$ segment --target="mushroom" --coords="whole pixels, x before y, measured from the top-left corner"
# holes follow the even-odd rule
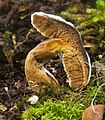
[[[68,22],[59,16],[48,14],[41,12],[36,12],[31,15],[31,22],[34,28],[38,31],[43,35],[48,38],[47,40],[42,42],[39,44],[28,53],[25,63],[25,70],[26,78],[28,81],[30,87],[35,91],[36,87],[37,89],[42,83],[42,86],[45,85],[45,84],[54,88],[57,89],[59,88],[59,84],[57,80],[55,78],[48,70],[44,68],[42,64],[44,59],[46,59],[54,56],[59,54],[61,55],[62,63],[66,72],[69,83],[69,86],[72,88],[78,89],[82,89],[87,85],[90,80],[91,72],[91,66],[90,59],[88,54],[85,50],[83,46],[81,38],[79,33],[76,29],[72,23]]]

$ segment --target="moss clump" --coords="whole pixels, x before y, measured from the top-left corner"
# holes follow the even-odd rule
[[[72,8],[70,8],[65,11],[61,12],[61,15],[66,19],[71,20],[69,21],[74,21],[75,24],[77,29],[79,30],[83,38],[84,42],[88,47],[89,45],[91,49],[91,53],[93,54],[97,54],[97,55],[102,53],[103,51],[104,53],[105,45],[105,25],[104,27],[105,23],[105,1],[103,0],[97,0],[95,4],[95,6],[96,7],[92,8],[87,7],[85,11],[82,11],[82,14],[80,14],[80,10],[79,6],[75,6],[78,8],[76,10],[76,8],[74,9],[75,4]]]
[[[34,107],[32,106],[27,110],[23,113],[22,118],[24,120],[39,120],[37,119],[42,120],[78,120],[76,119],[81,120],[82,113],[83,109],[82,111],[82,106],[78,105],[79,104],[74,104],[74,102],[72,101],[67,102],[65,101],[59,101],[55,102],[51,100],[47,100],[43,105],[39,105],[39,107],[37,106]]]
[[[21,120],[81,120],[82,116],[82,112],[88,107],[91,105],[91,102],[95,95],[98,88],[98,87],[95,80],[94,80],[90,82],[90,83],[85,90],[79,93],[77,92],[73,92],[72,90],[68,89],[67,88],[63,86],[61,90],[61,93],[59,98],[55,96],[55,97],[49,94],[49,97],[48,95],[44,95],[40,97],[39,101],[34,105],[32,106],[31,104],[30,106],[27,110],[23,111],[23,113],[21,117]],[[99,104],[104,104],[105,102],[104,95],[105,97],[104,92],[105,92],[104,88],[101,88],[98,92],[98,93],[94,101],[94,105]]]

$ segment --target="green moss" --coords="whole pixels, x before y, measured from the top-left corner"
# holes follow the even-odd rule
[[[22,119],[25,120],[39,120],[37,119],[42,120],[78,120],[76,119],[81,120],[82,110],[83,112],[82,108],[83,107],[77,104],[73,104],[75,103],[72,101],[67,102],[65,101],[55,101],[57,102],[50,100],[46,100],[48,101],[44,102],[44,104],[38,107],[38,106],[33,107],[32,105],[28,110],[27,109],[24,113],[23,111]]]
[[[90,82],[90,83],[84,91],[80,92],[74,92],[68,88],[64,87],[64,85],[61,89],[61,92],[59,98],[58,96],[52,97],[53,96],[49,94],[49,96],[44,94],[40,98],[36,105],[32,105],[34,106],[30,105],[30,106],[27,110],[23,111],[23,113],[21,117],[22,120],[81,120],[82,116],[82,112],[88,107],[91,105],[92,100],[94,97],[98,88],[97,83],[94,76],[91,78],[94,79],[94,80]],[[97,104],[105,104],[104,94],[105,90],[104,87],[99,90],[97,95],[94,101],[94,105]]]
[[[105,9],[105,1],[103,0],[97,0],[96,3],[96,7],[99,9]]]

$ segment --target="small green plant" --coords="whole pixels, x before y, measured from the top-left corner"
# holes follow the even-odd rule
[[[12,46],[11,41],[11,37],[12,33],[8,31],[5,32],[4,41],[3,50],[4,54],[6,57],[12,71],[13,71],[13,62],[12,58],[14,55],[14,51],[12,47],[10,46]]]

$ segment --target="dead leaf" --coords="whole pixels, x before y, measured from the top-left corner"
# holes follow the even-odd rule
[[[1,103],[0,104],[0,110],[2,111],[4,111],[8,108],[6,106]]]
[[[94,105],[94,110],[93,109],[92,106],[89,107],[83,112],[83,115],[82,115],[82,120],[103,120],[103,115],[105,111],[105,105],[99,104],[98,105]],[[95,110],[95,111],[94,111]]]

